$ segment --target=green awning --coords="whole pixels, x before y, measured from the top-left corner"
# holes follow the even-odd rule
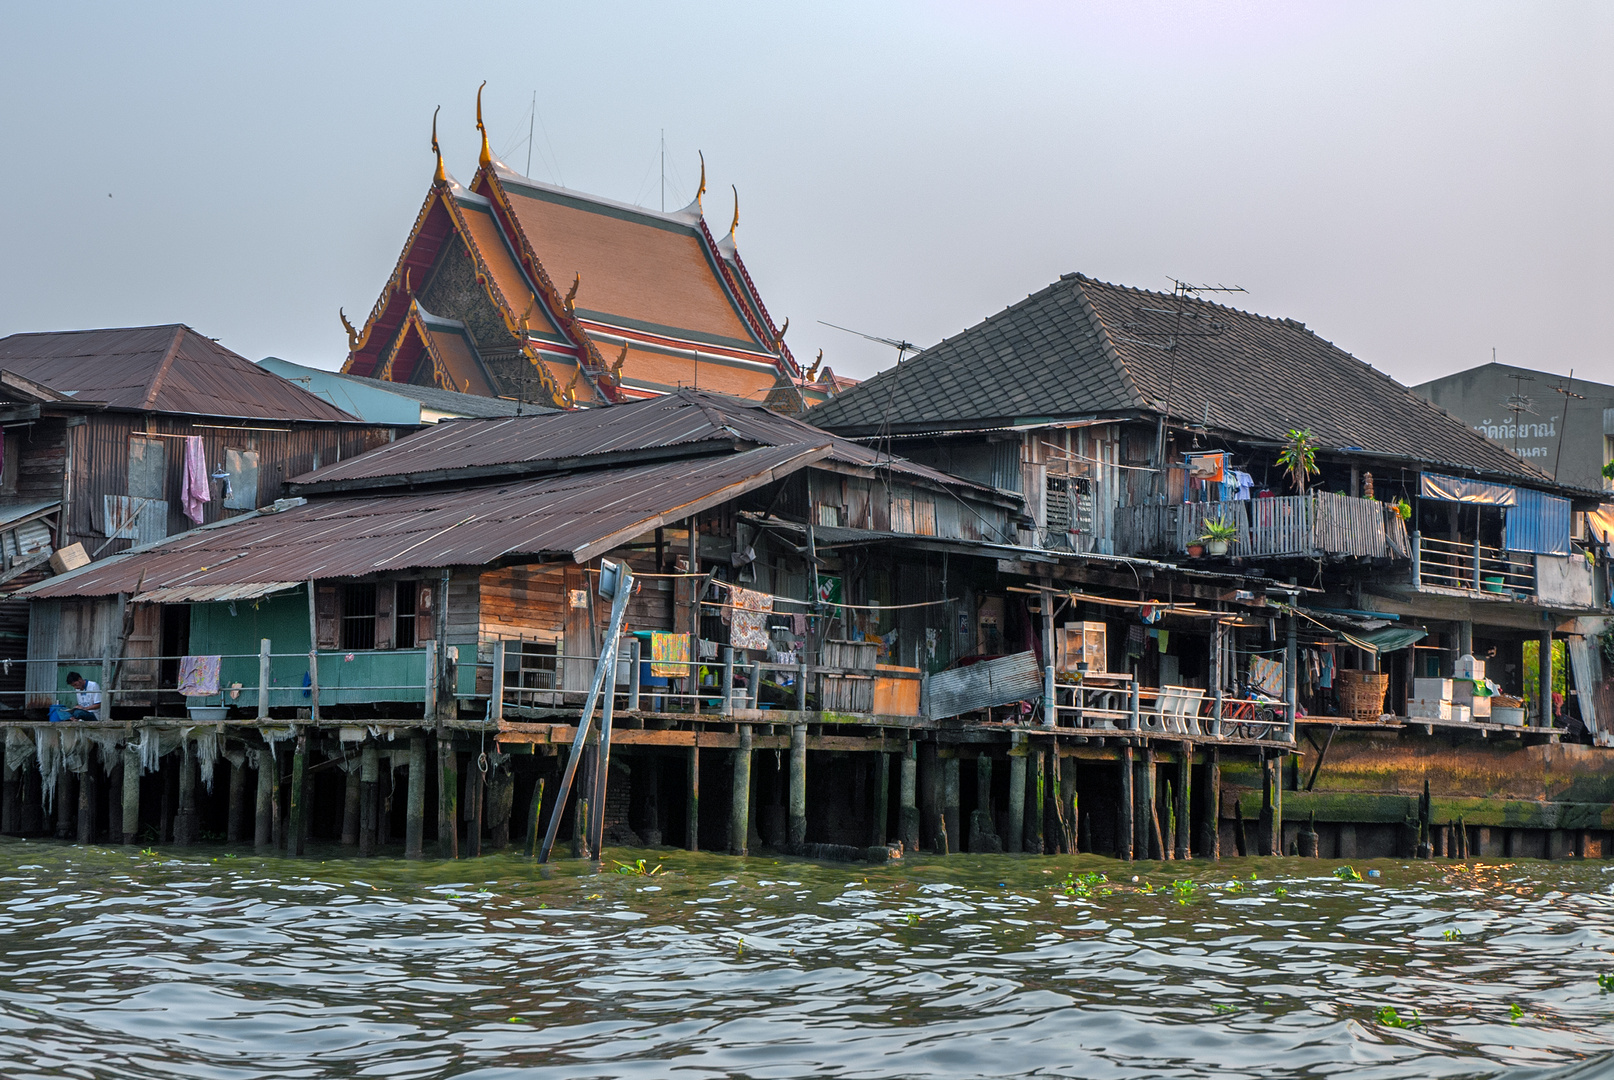
[[[1396,626],[1391,626],[1358,635],[1341,631],[1339,636],[1347,642],[1359,648],[1377,655],[1381,653],[1397,651],[1411,646],[1427,636],[1427,631],[1420,628]]]

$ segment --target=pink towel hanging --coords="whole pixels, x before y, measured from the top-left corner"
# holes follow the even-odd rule
[[[194,523],[201,524],[204,519],[203,505],[210,501],[210,483],[203,442],[201,436],[188,436],[185,440],[184,460],[185,464],[181,500],[183,514]]]

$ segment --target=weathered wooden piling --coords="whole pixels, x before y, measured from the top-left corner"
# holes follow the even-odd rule
[[[928,843],[931,849],[942,854],[947,853],[943,841],[944,824],[942,819],[941,794],[941,778],[938,757],[938,746],[933,740],[919,743],[916,764],[916,776],[921,824],[920,841],[921,845]]]
[[[425,795],[425,785],[427,766],[427,740],[424,732],[415,732],[410,741],[406,802],[406,822],[405,849],[406,859],[423,859]]]
[[[380,774],[378,746],[373,738],[366,738],[360,751],[359,784],[359,814],[358,853],[360,857],[372,857],[376,852],[379,811],[379,780]]]
[[[487,817],[490,845],[497,850],[507,849],[511,841],[511,822],[514,798],[514,782],[513,769],[506,755],[489,755],[495,761],[488,774],[486,793]],[[654,835],[654,843],[659,846],[660,842],[659,827]]]
[[[535,858],[542,843],[541,823],[545,788],[545,778],[540,777],[537,781],[529,803],[527,835],[525,853],[528,858]]]
[[[886,847],[888,832],[890,784],[890,753],[883,751],[874,756],[876,803],[871,838],[873,846]]]
[[[1180,748],[1174,797],[1175,827],[1175,846],[1174,855],[1176,859],[1185,860],[1191,857],[1192,828],[1191,823],[1191,776],[1193,752],[1192,744],[1185,741]]]
[[[237,844],[242,842],[243,825],[246,791],[245,764],[244,754],[235,749],[227,759],[229,766],[226,831],[226,843]]]
[[[1026,810],[1024,823],[1025,831],[1022,848],[1026,852],[1040,855],[1046,852],[1044,823],[1046,814],[1047,782],[1045,756],[1040,750],[1027,746],[1027,753],[1024,759],[1027,772]]]
[[[1207,859],[1220,860],[1220,823],[1221,779],[1219,757],[1219,749],[1207,748],[1204,752],[1204,787],[1201,835],[1201,850]]]
[[[200,840],[200,826],[196,792],[198,776],[195,741],[186,737],[182,742],[177,764],[179,770],[178,783],[178,807],[174,824],[174,843],[184,846],[193,845]]]
[[[343,812],[340,842],[343,846],[358,846],[361,827],[362,781],[357,763],[344,762],[340,766],[344,772]]]
[[[942,755],[942,818],[948,843],[948,853],[955,853],[962,850],[965,835],[960,822],[960,763],[956,751],[950,748]]]
[[[1077,763],[1074,757],[1057,758],[1060,773],[1061,821],[1067,853],[1075,854],[1082,850],[1080,839],[1080,807],[1077,785]],[[1086,850],[1091,850],[1090,842]]]
[[[55,835],[58,840],[67,840],[73,833],[75,827],[77,810],[76,795],[74,788],[74,775],[63,766],[59,766],[56,778],[56,785],[54,795],[54,808],[56,816]]]
[[[688,794],[686,808],[686,849],[692,852],[700,851],[699,833],[700,811],[700,748],[698,740],[689,749],[687,762],[688,780]]]
[[[742,723],[738,728],[739,744],[733,755],[729,848],[732,854],[744,856],[748,854],[750,793],[753,738],[751,725]]]
[[[446,730],[439,728],[437,742],[439,793],[438,806],[438,837],[440,858],[454,859],[459,857],[458,792],[459,783],[457,754]]]
[[[96,816],[96,788],[94,771],[93,754],[86,752],[85,769],[77,774],[78,784],[76,839],[79,844],[88,845],[94,843]]]
[[[277,766],[268,746],[257,752],[257,782],[255,802],[254,839],[255,850],[261,855],[273,849],[274,792],[277,785]],[[128,790],[127,779],[129,765],[126,761],[126,793]],[[138,798],[138,778],[135,787],[136,798]],[[128,822],[128,811],[126,802],[125,816]],[[134,771],[138,777],[138,765]]]
[[[1027,747],[1016,734],[1016,741],[1009,749],[1009,771],[1008,818],[1007,835],[1003,838],[1005,851],[1012,853],[1023,851],[1025,838],[1026,770]]]
[[[806,738],[807,729],[805,723],[791,726],[790,737],[788,822],[788,849],[792,852],[800,851],[806,842],[807,819],[806,814],[807,785],[806,767],[807,761]]]
[[[918,803],[917,743],[910,738],[905,745],[900,767],[899,792],[899,815],[900,839],[906,852],[918,852],[920,839],[920,823]]]
[[[465,788],[465,802],[463,813],[465,828],[465,842],[462,850],[466,857],[479,857],[481,853],[481,839],[483,820],[483,806],[486,775],[485,771],[486,755],[477,755],[471,759],[466,773]]]
[[[984,751],[976,758],[976,809],[972,812],[968,842],[970,853],[999,852],[1003,850],[1002,842],[997,833],[997,826],[993,812],[992,789],[992,773],[993,767],[991,753]]]
[[[299,857],[305,853],[305,837],[304,820],[307,807],[307,794],[305,789],[307,748],[307,734],[300,731],[296,737],[293,758],[289,797],[289,813],[286,842],[288,854]]]

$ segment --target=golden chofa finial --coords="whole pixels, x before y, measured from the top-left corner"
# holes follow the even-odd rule
[[[700,158],[700,179],[698,189],[695,198],[696,205],[699,205],[703,196],[707,189],[706,178],[706,172],[703,152],[698,151]]]
[[[789,326],[790,321],[787,316],[779,329],[774,339],[773,346],[773,351],[780,354],[783,350],[783,341]]]
[[[440,111],[440,106],[434,110],[432,125],[431,148],[436,159],[435,183],[440,184],[446,184],[446,173],[437,136],[437,116]]]
[[[565,311],[569,315],[575,315],[575,301],[580,285],[580,272],[578,272],[575,277],[573,282],[563,300],[562,305]]]
[[[480,164],[484,167],[491,166],[492,157],[487,134],[482,114],[482,90],[486,85],[485,79],[477,91],[476,126],[481,135]]]
[[[346,330],[349,340],[350,352],[354,352],[358,351],[359,345],[359,334],[353,325],[345,316],[345,309],[339,308],[339,317]]]
[[[619,355],[613,362],[610,369],[612,381],[620,386],[621,382],[621,372],[628,355],[628,345],[624,343]]]
[[[734,195],[734,209],[729,232],[729,236],[732,238],[736,232],[739,220],[737,187],[731,184],[731,189]]]
[[[805,378],[808,383],[816,383],[822,366],[824,357],[822,349],[819,349],[816,360],[806,373]]]

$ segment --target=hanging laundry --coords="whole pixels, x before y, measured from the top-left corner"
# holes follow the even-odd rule
[[[1325,647],[1321,654],[1318,681],[1318,687],[1326,689],[1332,687],[1335,669],[1333,650],[1331,647]]]
[[[773,600],[770,595],[741,588],[735,587],[730,589],[731,608],[731,646],[735,648],[754,649],[766,649],[770,646],[767,631],[768,614],[772,611]]]
[[[187,696],[204,696],[218,693],[221,656],[182,656],[179,666],[178,693]]]
[[[1140,625],[1131,625],[1128,629],[1125,645],[1127,657],[1140,658],[1144,655],[1146,639],[1145,628]]]
[[[808,631],[807,615],[803,613],[795,613],[791,615],[791,623],[792,633],[797,637],[804,637]]]
[[[204,519],[203,505],[211,500],[209,475],[202,437],[192,435],[184,439],[184,470],[181,495],[181,504],[184,515],[195,524],[201,524]]]
[[[1158,645],[1158,649],[1160,653],[1165,654],[1169,653],[1169,643],[1170,631],[1166,629],[1159,629],[1157,633]]]
[[[652,632],[651,637],[651,676],[655,678],[684,678],[690,675],[690,664],[689,635],[681,633]]]

